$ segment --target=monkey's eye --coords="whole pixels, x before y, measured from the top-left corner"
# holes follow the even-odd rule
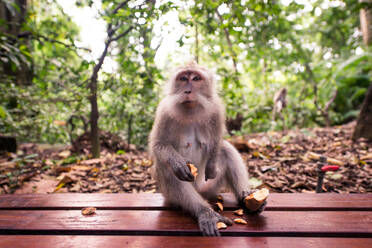
[[[192,80],[195,81],[200,81],[201,79],[201,77],[199,76],[195,76],[195,78],[194,76]]]
[[[183,76],[179,79],[182,81],[187,81],[187,77]]]

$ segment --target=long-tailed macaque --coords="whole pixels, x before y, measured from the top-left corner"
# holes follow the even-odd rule
[[[283,122],[284,124],[284,118],[281,112],[286,107],[287,103],[286,97],[287,95],[287,89],[285,88],[281,88],[280,90],[276,92],[273,99],[274,103],[273,110],[272,120],[275,121],[277,117],[278,114],[280,118]]]
[[[165,87],[165,96],[160,103],[156,112],[155,122],[150,135],[149,148],[155,164],[155,175],[165,199],[170,203],[179,206],[197,219],[201,231],[204,236],[219,236],[220,234],[216,226],[217,221],[231,225],[232,221],[216,212],[212,209],[206,200],[217,195],[222,186],[230,187],[238,201],[242,203],[244,198],[250,193],[248,181],[248,173],[245,165],[238,151],[229,143],[222,139],[225,129],[225,120],[224,107],[217,93],[213,75],[209,70],[194,63],[192,63],[177,69]],[[195,179],[186,164],[193,163],[198,168],[198,174]],[[258,212],[263,210],[263,206]]]

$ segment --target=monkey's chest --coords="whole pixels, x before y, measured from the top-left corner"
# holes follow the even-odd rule
[[[194,127],[191,127],[187,128],[183,129],[185,130],[181,130],[181,137],[179,147],[179,152],[187,159],[191,162],[195,164],[199,169],[201,169],[200,167],[204,165],[205,161],[206,147],[206,143],[204,135],[195,128]]]

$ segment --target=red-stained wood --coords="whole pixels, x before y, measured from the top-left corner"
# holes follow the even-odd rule
[[[125,248],[152,247],[160,248],[179,247],[191,247],[195,248],[216,247],[225,247],[234,248],[253,247],[270,248],[268,247],[283,248],[294,247],[299,248],[308,247],[327,248],[331,247],[344,248],[356,247],[361,248],[368,248],[372,247],[372,239],[362,238],[322,238],[270,237],[225,237],[221,238],[205,237],[185,237],[163,236],[72,236],[45,236],[37,235],[33,236],[19,235],[10,236],[4,235],[0,237],[0,247],[35,248],[49,248],[72,247],[80,248],[93,247]]]
[[[84,234],[99,235],[103,234],[110,235],[187,235],[199,235],[198,227],[193,219],[179,211],[162,211],[116,210],[98,210],[94,216],[82,216],[81,211],[75,210],[2,210],[0,214],[0,234],[64,234],[69,235]],[[343,237],[372,237],[372,211],[295,211],[291,212],[285,211],[267,211],[258,216],[245,216],[248,225],[235,224],[231,227],[221,231],[224,235],[241,236],[270,236]],[[230,218],[235,217],[230,210],[223,213]]]
[[[87,206],[93,206],[99,209],[124,210],[157,210],[174,209],[165,203],[161,194],[73,194],[68,193],[66,194],[6,195],[0,195],[0,209],[80,209]],[[266,211],[300,211],[307,210],[316,211],[329,210],[344,211],[349,210],[368,211],[372,211],[372,194],[286,194],[288,193],[276,194],[274,193],[269,195]],[[224,201],[224,208],[228,210],[236,209],[236,202],[231,194],[222,194]]]

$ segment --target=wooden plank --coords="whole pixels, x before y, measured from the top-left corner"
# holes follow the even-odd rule
[[[100,209],[123,210],[153,210],[172,209],[169,205],[165,204],[161,194],[148,194],[144,193],[140,194],[78,194],[69,193],[65,194],[54,194],[0,195],[0,209],[80,209],[87,206],[93,206]],[[296,211],[310,210],[314,211],[321,210],[332,210],[343,211],[347,210],[368,211],[372,211],[372,194],[292,194],[288,193],[276,194],[274,193],[269,195],[266,211],[283,211],[287,210]],[[232,194],[222,194],[224,198],[224,205],[225,209],[230,210],[236,209],[236,203]]]
[[[2,235],[0,238],[0,247],[35,248],[48,248],[71,247],[109,247],[111,248],[134,247],[138,248],[143,247],[191,247],[195,248],[216,247],[230,247],[234,248],[251,247],[259,247],[266,248],[270,247],[283,248],[294,247],[298,248],[307,247],[314,247],[321,248],[336,247],[340,248],[347,247],[369,248],[372,247],[372,239],[364,238],[299,238],[293,237],[289,238],[285,237],[224,237],[220,238],[206,237],[185,237],[163,236],[72,236],[45,236],[37,235],[33,236],[21,235],[14,235],[10,236]]]
[[[112,235],[200,235],[195,221],[187,215],[179,211],[157,211],[113,210],[98,210],[94,216],[83,216],[79,210],[19,210],[15,211],[3,209],[0,213],[0,234],[57,234],[74,235],[83,234],[97,235],[101,234]],[[372,237],[372,212],[366,211],[296,211],[292,212],[282,211],[267,211],[258,216],[250,216],[246,217],[248,225],[235,224],[231,227],[222,231],[225,235],[236,236],[281,236],[357,237]],[[225,215],[231,218],[235,217],[232,212],[224,212]]]

